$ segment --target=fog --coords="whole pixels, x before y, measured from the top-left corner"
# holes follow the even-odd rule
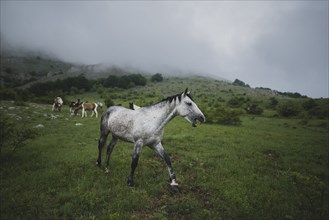
[[[230,80],[239,79],[254,87],[267,87],[281,91],[297,92],[312,97],[328,97],[328,1],[200,1],[34,1],[1,1],[1,47],[11,47],[44,52],[64,61],[83,64],[102,64],[133,68],[152,73],[174,74],[185,73],[204,75]]]

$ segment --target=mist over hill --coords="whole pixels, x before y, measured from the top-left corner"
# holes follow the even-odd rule
[[[32,51],[21,48],[12,48],[8,46],[1,48],[1,73],[0,78],[2,86],[7,86],[12,87],[28,85],[38,82],[44,82],[48,80],[64,79],[65,77],[76,76],[83,74],[86,78],[91,79],[105,78],[111,75],[122,75],[134,73],[140,73],[146,75],[151,75],[157,72],[151,72],[131,66],[119,66],[100,63],[88,65],[76,63],[71,63],[63,61],[50,54],[38,51]],[[160,73],[166,76],[182,76],[186,77],[190,76],[207,75],[203,73],[193,72],[186,72],[173,69],[169,71],[162,72]],[[209,74],[208,77],[214,79],[219,80],[230,81],[218,76]]]
[[[46,53],[35,51],[30,51],[22,48],[16,49],[5,47],[1,49],[1,62],[0,83],[1,87],[17,88],[27,88],[36,83],[41,83],[83,75],[85,78],[95,80],[100,79],[104,79],[111,75],[115,75],[119,76],[131,74],[141,74],[146,76],[150,76],[157,73],[154,73],[127,66],[122,67],[111,65],[101,64],[85,65],[81,64],[64,62],[53,56]],[[268,95],[271,96],[281,94],[296,97],[307,97],[296,92],[281,92],[265,87],[259,87],[253,88],[238,79],[230,80],[222,78],[217,75],[215,75],[193,72],[185,72],[177,70],[168,71],[159,73],[167,77],[203,77],[211,81],[222,81],[233,85],[232,89],[234,90],[236,86],[246,87],[248,91],[256,90]]]

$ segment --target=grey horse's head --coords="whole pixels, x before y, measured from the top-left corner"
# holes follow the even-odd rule
[[[183,117],[192,124],[193,127],[197,127],[196,126],[197,121],[200,121],[202,123],[206,121],[204,114],[201,111],[193,100],[187,88],[184,93],[181,94],[180,98],[180,102],[178,103],[176,108],[177,110],[178,115],[182,116]]]

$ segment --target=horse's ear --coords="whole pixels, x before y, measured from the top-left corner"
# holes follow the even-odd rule
[[[188,94],[188,89],[187,87],[184,93],[184,96]]]

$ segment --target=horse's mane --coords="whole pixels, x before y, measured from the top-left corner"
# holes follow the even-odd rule
[[[178,97],[179,102],[180,102],[182,97],[182,93],[177,94],[172,96],[170,96],[160,101],[161,102],[168,102],[170,103]],[[188,93],[186,93],[186,97],[187,95],[193,102],[193,100],[190,94]]]
[[[170,97],[165,98],[158,102],[147,106],[142,107],[145,108],[151,107],[157,105],[161,103],[166,103],[168,102],[169,104],[173,102],[178,97],[179,102],[181,102],[182,96],[184,93],[180,93],[172,96],[168,96]],[[192,98],[192,97],[190,93],[186,93],[185,95],[189,97],[193,102],[194,100]]]

